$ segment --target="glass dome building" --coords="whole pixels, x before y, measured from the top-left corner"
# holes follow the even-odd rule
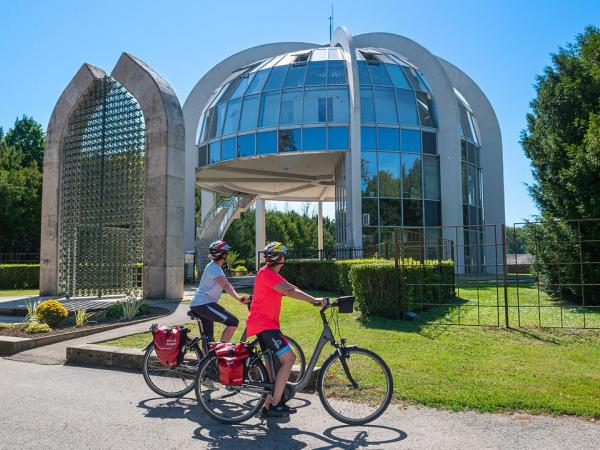
[[[422,242],[448,240],[465,249],[459,256],[466,267],[486,264],[484,225],[504,223],[501,137],[493,108],[479,87],[457,68],[405,37],[387,33],[371,33],[352,37],[346,28],[340,27],[329,44],[279,43],[250,48],[227,58],[208,72],[191,92],[183,107],[186,132],[186,205],[185,248],[192,251],[200,241],[222,234],[238,210],[256,201],[257,213],[257,246],[264,244],[264,200],[335,201],[338,246],[359,248],[392,240],[396,230],[401,229],[404,237]],[[201,237],[194,228],[194,190],[197,183],[203,190]],[[229,213],[215,204],[215,193],[228,194],[237,200],[228,202]]]

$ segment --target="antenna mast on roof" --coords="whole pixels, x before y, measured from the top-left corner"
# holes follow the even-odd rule
[[[331,15],[329,18],[329,30],[330,42],[332,41],[333,29],[333,19],[334,11],[333,2],[331,5]]]

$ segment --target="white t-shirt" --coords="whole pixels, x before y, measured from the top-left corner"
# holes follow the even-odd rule
[[[213,261],[207,264],[203,273],[198,287],[190,304],[190,306],[197,306],[211,303],[218,302],[223,289],[216,281],[216,278],[225,276],[225,275],[220,265]]]

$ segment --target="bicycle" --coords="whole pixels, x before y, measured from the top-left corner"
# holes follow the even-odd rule
[[[336,330],[339,336],[339,325],[337,313],[347,313],[352,312],[354,300],[352,296],[338,297],[333,303],[326,298],[326,304],[320,311],[323,328],[310,361],[302,377],[295,383],[288,383],[284,391],[283,399],[286,401],[292,398],[307,385],[312,376],[321,353],[327,343],[331,344],[335,349],[325,361],[317,377],[317,389],[320,400],[328,413],[341,422],[352,425],[361,425],[371,422],[383,414],[390,403],[393,390],[393,379],[389,368],[383,359],[372,351],[355,346],[346,346],[346,339],[341,338],[338,344],[325,313],[330,310],[330,320],[334,321]],[[244,382],[240,385],[222,385],[216,382],[217,387],[208,388],[203,381],[211,376],[209,368],[218,362],[213,350],[200,362],[194,385],[197,400],[206,413],[219,422],[231,424],[241,423],[255,416],[261,409],[268,394],[272,392],[276,373],[272,351],[268,349],[262,353],[255,342],[247,345],[250,355],[246,362]]]
[[[161,364],[155,350],[154,343],[150,342],[144,350],[144,355],[142,371],[144,379],[149,388],[159,395],[169,398],[176,398],[184,396],[193,390],[197,371],[201,360],[204,356],[209,354],[210,342],[202,327],[201,318],[190,309],[186,314],[192,319],[196,321],[199,329],[200,336],[189,340],[185,345],[183,350],[184,354],[180,365],[174,366],[166,366]],[[300,379],[306,369],[306,361],[304,353],[298,343],[290,337],[285,336],[297,357],[298,364],[294,382]],[[242,335],[241,341],[246,340],[246,329]],[[190,328],[183,328],[186,333],[190,332]],[[247,305],[249,310],[251,302],[251,298]],[[251,344],[256,344],[256,338]],[[211,379],[216,377],[211,374]],[[212,383],[207,380],[208,385]]]

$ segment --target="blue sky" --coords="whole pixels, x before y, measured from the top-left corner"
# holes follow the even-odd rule
[[[201,76],[222,59],[245,48],[269,42],[284,41],[327,42],[330,1],[187,1],[124,0],[34,1],[0,0],[0,127],[9,128],[17,116],[28,114],[46,126],[53,107],[60,94],[82,63],[89,62],[110,72],[122,51],[130,52],[148,63],[171,83],[182,103]],[[503,135],[506,212],[507,223],[518,221],[536,212],[523,183],[531,183],[530,167],[518,142],[534,91],[535,78],[550,61],[550,53],[569,42],[589,24],[599,25],[600,1],[462,1],[458,0],[415,2],[370,0],[369,2],[334,1],[335,25],[345,25],[355,34],[378,31],[392,32],[409,37],[460,68],[479,84],[495,108]]]

